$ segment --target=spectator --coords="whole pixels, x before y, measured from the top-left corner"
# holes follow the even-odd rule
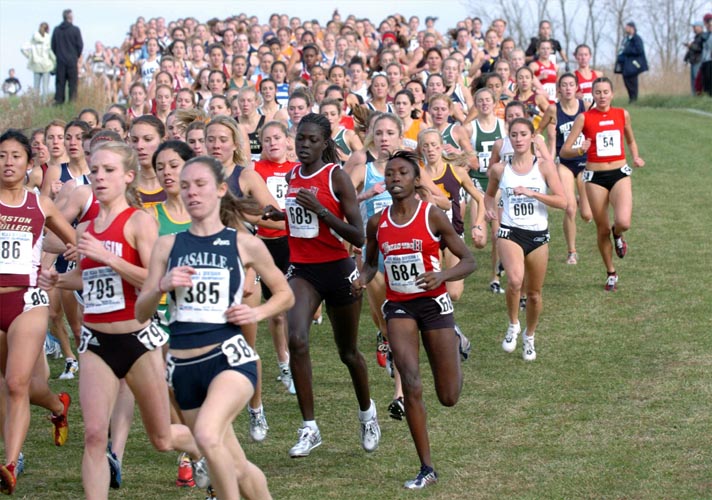
[[[630,21],[625,26],[625,31],[626,35],[623,41],[623,44],[618,55],[616,66],[616,73],[621,73],[629,96],[629,103],[633,103],[637,101],[638,97],[638,75],[648,70],[648,65],[645,53],[643,40],[637,33],[635,22]]]
[[[551,22],[547,20],[542,20],[539,24],[539,33],[537,37],[533,37],[531,38],[529,47],[525,50],[526,62],[529,63],[537,60],[538,48],[540,41],[546,40],[550,40],[552,44],[552,51],[550,57],[552,63],[556,64],[557,62],[556,54],[560,55],[565,64],[566,70],[568,72],[568,58],[559,41],[555,39],[551,38],[552,32]]]
[[[29,43],[21,49],[22,54],[29,59],[28,69],[32,71],[34,75],[34,81],[33,88],[42,96],[48,95],[49,89],[50,72],[54,70],[56,66],[56,58],[50,47],[50,42],[49,27],[46,22],[42,22],[39,27],[38,32],[34,33]]]
[[[684,62],[690,64],[691,90],[693,96],[696,95],[695,84],[696,77],[702,61],[702,54],[704,39],[704,24],[700,21],[695,21],[692,25],[694,36],[693,41],[685,44],[687,51],[684,57]]]
[[[3,82],[2,89],[5,94],[9,96],[14,96],[19,93],[21,89],[21,85],[19,80],[15,76],[15,70],[10,68],[8,78]]]
[[[704,17],[704,22],[708,31],[702,35],[704,40],[700,67],[696,87],[701,93],[706,93],[712,97],[712,13],[707,13]]]
[[[66,92],[65,85],[69,83],[69,100],[75,100],[77,95],[78,77],[78,61],[82,53],[83,47],[83,43],[81,33],[79,29],[73,25],[73,15],[70,9],[63,10],[63,22],[54,29],[51,42],[51,47],[57,59],[56,78],[55,104],[60,105],[65,102]]]

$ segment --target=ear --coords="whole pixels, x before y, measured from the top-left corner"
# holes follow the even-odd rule
[[[219,184],[217,188],[218,198],[223,198],[226,194],[228,190],[228,186],[226,182],[221,182],[223,183]]]

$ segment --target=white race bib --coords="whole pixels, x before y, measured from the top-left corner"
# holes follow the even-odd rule
[[[477,154],[479,166],[479,172],[486,173],[488,169],[491,156],[491,152],[479,152]]]
[[[86,352],[90,341],[94,334],[87,328],[83,326],[81,328],[80,340],[79,345],[77,351],[81,354]]]
[[[24,306],[23,311],[27,311],[35,307],[44,306],[49,306],[49,298],[47,293],[43,290],[39,288],[28,288],[23,297],[24,301]]]
[[[374,200],[373,206],[374,210],[374,213],[380,213],[386,208],[392,205],[392,199],[390,196],[387,198],[383,198]]]
[[[442,315],[449,314],[453,313],[454,310],[451,298],[447,292],[441,295],[434,298],[434,299],[439,305],[441,310],[440,314]]]
[[[241,333],[221,343],[221,349],[227,358],[229,365],[233,367],[239,366],[259,359],[258,355],[249,345]]]
[[[384,259],[385,267],[388,278],[389,287],[395,292],[399,293],[408,294],[420,293],[424,290],[416,285],[416,278],[425,272],[423,258],[421,253],[414,253],[412,254],[390,255]]]
[[[511,195],[509,198],[509,214],[512,219],[518,221],[524,221],[529,217],[534,215],[536,210],[536,205],[539,203],[536,199],[525,196],[519,196]]]
[[[100,267],[83,270],[82,274],[83,288],[84,312],[88,314],[96,314],[107,313],[120,310],[125,308],[125,298],[123,293],[122,280],[119,274],[114,270],[108,266]]]
[[[147,350],[151,351],[164,345],[168,340],[168,334],[154,322],[152,321],[148,326],[136,334],[137,339],[142,343]]]
[[[599,132],[596,135],[596,145],[597,155],[600,157],[605,157],[620,156],[622,151],[621,146],[621,132],[618,130],[609,130],[605,131]]]
[[[556,102],[557,100],[557,91],[556,84],[554,83],[545,83],[544,82],[543,87],[547,95],[548,100],[551,102]]]
[[[285,210],[285,200],[288,187],[288,184],[285,177],[280,177],[272,176],[267,178],[266,183],[269,191],[278,203],[280,209]]]
[[[286,212],[289,219],[289,228],[290,236],[297,238],[316,238],[319,233],[319,223],[317,215],[313,212],[303,207],[297,203],[296,198],[286,198]]]
[[[14,274],[29,275],[32,271],[32,233],[21,231],[0,231],[0,274]]]
[[[176,301],[175,310],[175,317],[171,316],[171,321],[219,324],[225,323],[225,312],[229,306],[229,283],[230,277],[228,269],[216,268],[196,268],[197,273],[191,277],[194,285],[190,288],[180,287],[175,290]]]

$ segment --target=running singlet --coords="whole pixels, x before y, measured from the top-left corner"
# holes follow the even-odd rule
[[[390,193],[385,190],[383,192],[361,202],[360,207],[365,230],[369,218],[375,214],[381,212],[392,204],[392,199]],[[368,190],[378,183],[385,183],[385,176],[379,172],[374,162],[367,162],[365,165],[365,173],[363,187],[363,192]]]
[[[460,149],[459,145],[453,136],[453,129],[456,124],[454,123],[449,123],[446,127],[441,133],[442,140],[444,145],[450,145],[455,148]]]
[[[403,146],[409,149],[415,150],[417,146],[417,139],[420,129],[421,119],[420,118],[416,119],[413,119],[412,123],[408,130],[404,131]]]
[[[290,161],[279,164],[268,160],[260,160],[255,163],[254,168],[256,172],[260,175],[265,182],[269,191],[278,203],[278,208],[285,211],[285,202],[288,186],[285,176],[299,163]],[[257,226],[257,235],[264,238],[275,238],[287,236],[287,230],[273,229]]]
[[[346,132],[345,128],[341,127],[337,133],[333,138],[337,148],[347,155],[350,155],[352,152],[347,143],[345,138]]]
[[[540,60],[537,60],[537,70],[534,75],[539,79],[547,95],[548,101],[553,104],[557,102],[557,90],[556,86],[557,76],[557,69],[555,64],[551,62],[547,64]]]
[[[591,145],[587,152],[587,161],[591,163],[598,163],[620,161],[626,158],[623,143],[623,133],[625,126],[625,111],[621,108],[610,108],[604,113],[595,108],[584,113],[585,120],[582,132],[585,138],[591,139]]]
[[[163,202],[153,206],[154,214],[158,222],[159,227],[158,231],[159,237],[164,235],[173,234],[187,230],[191,226],[191,221],[183,222],[178,222],[172,219]],[[167,308],[167,303],[166,294],[163,294],[160,300],[159,308]]]
[[[433,234],[428,222],[429,213],[433,205],[420,201],[412,219],[403,225],[398,225],[393,222],[390,215],[391,207],[383,211],[379,222],[377,232],[378,249],[384,255],[386,290],[386,299],[392,301],[405,301],[423,297],[438,297],[447,293],[445,282],[433,290],[425,290],[416,285],[416,278],[423,273],[432,271],[439,272],[441,268],[439,257],[440,247],[440,236]]]
[[[557,154],[560,151],[569,135],[570,131],[573,126],[574,121],[577,116],[585,111],[585,106],[582,100],[577,100],[578,104],[578,111],[573,115],[569,115],[564,112],[560,102],[556,104],[556,148]],[[560,163],[567,165],[575,165],[586,160],[586,154],[571,159],[567,158],[559,158]],[[584,137],[581,133],[572,146],[575,151],[581,147],[584,141]]]
[[[460,235],[464,233],[464,225],[460,209],[460,192],[461,184],[459,179],[452,166],[447,162],[442,173],[439,177],[431,179],[448,199],[451,203],[451,207],[446,213],[456,232]]]
[[[471,144],[477,156],[479,165],[479,170],[469,170],[470,177],[478,180],[483,189],[487,190],[488,180],[487,171],[488,171],[492,148],[496,140],[503,137],[505,128],[502,120],[497,119],[495,126],[489,131],[484,130],[479,126],[479,121],[476,119],[472,122],[473,126],[473,132],[471,138]]]
[[[240,327],[226,321],[225,312],[230,306],[241,303],[245,274],[237,247],[237,231],[232,228],[223,228],[219,233],[209,236],[198,236],[186,231],[177,233],[167,263],[167,271],[180,266],[191,266],[197,271],[192,277],[193,287],[179,287],[169,293],[170,327],[170,344],[172,348],[185,349],[201,347],[222,342],[242,332]]]
[[[251,154],[251,158],[254,162],[260,160],[261,155],[262,151],[262,145],[259,138],[261,129],[264,124],[265,120],[265,116],[260,116],[259,120],[254,132],[248,134],[250,148]]]
[[[590,79],[586,79],[577,69],[575,75],[578,85],[578,90],[582,95],[583,100],[587,107],[593,103],[592,88],[593,82],[598,76],[595,71],[591,71],[591,75]]]
[[[162,202],[166,201],[167,195],[163,189],[163,187],[153,191],[149,191],[139,188],[138,191],[143,208],[149,209]]]
[[[61,170],[59,179],[63,184],[75,178],[69,169],[69,163],[61,163]],[[76,178],[76,186],[90,184],[87,174],[82,174],[80,177]]]
[[[98,215],[100,206],[98,199],[97,200],[95,196],[92,189],[89,196],[75,222],[74,227],[84,222],[92,220]]]
[[[535,157],[532,167],[527,174],[517,174],[512,168],[510,160],[506,162],[499,184],[503,209],[501,224],[508,226],[533,231],[542,231],[548,229],[548,212],[545,204],[533,198],[523,195],[514,195],[514,189],[519,186],[523,186],[535,192],[546,193],[547,185],[538,165],[538,159]]]
[[[0,287],[36,287],[41,257],[45,215],[39,203],[41,198],[35,193],[25,189],[23,202],[18,206],[11,206],[0,202]]]
[[[290,261],[294,263],[316,263],[337,261],[349,257],[348,252],[344,246],[340,237],[334,233],[328,225],[321,222],[315,213],[303,207],[296,202],[297,193],[301,189],[307,189],[312,191],[320,203],[337,218],[343,219],[344,215],[340,202],[334,192],[332,182],[333,171],[341,166],[331,163],[325,165],[316,172],[308,176],[303,175],[301,171],[301,164],[295,166],[291,172],[287,194],[285,202],[287,227],[289,234]]]
[[[118,272],[102,263],[95,261],[88,257],[81,256],[80,267],[82,271],[84,310],[84,323],[107,323],[135,319],[134,307],[138,294],[138,290],[120,276]],[[117,215],[108,228],[100,232],[96,231],[94,225],[94,219],[89,224],[85,231],[100,240],[105,249],[137,267],[142,265],[138,251],[130,245],[124,236],[124,229],[127,222],[137,209],[133,207],[129,207]]]

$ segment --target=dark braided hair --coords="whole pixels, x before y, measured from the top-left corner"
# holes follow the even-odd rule
[[[322,154],[322,160],[326,163],[341,163],[336,149],[336,145],[331,136],[331,126],[327,118],[321,114],[309,113],[302,118],[298,126],[298,130],[305,124],[314,124],[319,127],[326,142],[326,147]]]
[[[422,158],[417,153],[409,150],[397,150],[391,154],[388,160],[388,163],[396,159],[401,159],[410,164],[413,169],[414,179],[419,179],[421,174],[420,165]],[[430,194],[427,188],[421,185],[416,185],[415,190],[423,199],[428,199]]]

